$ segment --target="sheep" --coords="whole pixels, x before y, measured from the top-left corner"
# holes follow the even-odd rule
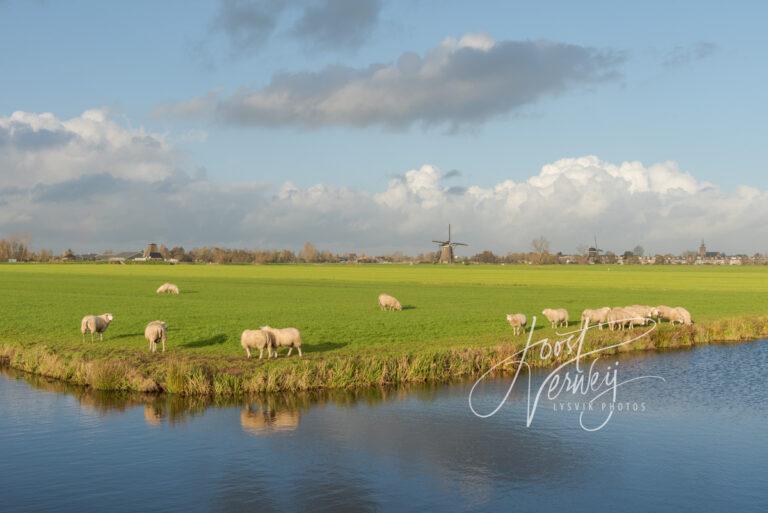
[[[615,308],[611,308],[606,317],[606,320],[610,329],[612,330],[616,329],[621,330],[626,326],[632,329],[633,325],[632,319],[636,316],[623,308],[617,307]]]
[[[269,326],[262,326],[260,329],[270,333],[274,338],[273,353],[274,357],[277,357],[277,348],[282,347],[288,347],[289,349],[286,356],[290,356],[294,348],[297,349],[299,357],[302,357],[302,352],[301,348],[302,342],[299,330],[295,328],[273,328]]]
[[[569,318],[567,310],[560,308],[562,309],[544,309],[542,312],[545,317],[550,321],[552,328],[562,325],[567,327]]]
[[[597,309],[585,309],[582,313],[581,319],[582,327],[588,327],[590,323],[594,322],[598,324],[599,329],[602,330],[608,313],[610,311],[610,307],[604,307]]]
[[[378,297],[378,301],[379,305],[382,310],[392,310],[401,311],[402,309],[401,303],[395,298],[390,295],[382,293]]]
[[[180,291],[178,287],[174,284],[170,283],[165,283],[159,287],[156,292],[158,294],[166,293],[167,294],[179,295]]]
[[[673,316],[670,320],[672,324],[677,323],[685,325],[692,325],[693,323],[690,312],[686,309],[682,307],[675,307]]]
[[[144,334],[149,344],[149,348],[150,352],[157,352],[157,343],[159,340],[162,344],[162,351],[165,352],[165,346],[167,339],[167,324],[163,321],[156,320],[151,322],[146,326]]]
[[[522,329],[527,325],[527,319],[525,315],[521,313],[516,314],[507,314],[506,319],[512,328],[514,333],[514,335],[518,335]]]
[[[666,320],[670,321],[676,317],[675,309],[671,307],[664,305],[660,305],[655,308],[656,317],[660,320]]]
[[[103,338],[103,333],[108,327],[114,318],[111,312],[99,315],[88,315],[84,317],[81,322],[81,331],[84,342],[86,332],[90,332],[92,340],[94,340],[94,334],[98,333],[102,342]]]
[[[644,305],[633,305],[624,307],[624,309],[638,319],[633,320],[633,324],[638,325],[646,325],[654,315],[656,309],[650,306]]]
[[[268,354],[268,358],[272,357],[275,346],[275,338],[272,333],[262,329],[257,330],[245,329],[241,335],[241,345],[246,352],[247,358],[251,358],[250,348],[259,349],[259,359],[262,359],[264,349],[267,349]],[[274,355],[276,358],[276,351]]]

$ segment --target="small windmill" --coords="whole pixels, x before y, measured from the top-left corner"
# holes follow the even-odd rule
[[[604,251],[599,248],[597,242],[597,238],[595,234],[594,241],[594,245],[588,249],[588,258],[591,263],[600,263],[600,253]]]
[[[448,230],[448,240],[444,241],[434,240],[432,241],[440,246],[440,253],[438,263],[443,263],[448,264],[453,263],[454,257],[454,253],[453,248],[456,246],[468,246],[468,244],[459,242],[453,242],[451,239],[451,226],[449,223]]]

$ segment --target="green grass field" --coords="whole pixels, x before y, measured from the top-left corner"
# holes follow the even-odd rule
[[[238,339],[242,330],[268,324],[276,327],[293,326],[302,330],[306,360],[353,356],[392,357],[451,349],[496,347],[516,340],[503,316],[510,312],[522,312],[531,317],[547,307],[567,308],[575,325],[583,308],[641,303],[688,307],[697,323],[727,318],[760,316],[768,313],[768,269],[761,267],[596,266],[512,266],[288,265],[284,266],[126,265],[65,264],[53,265],[8,265],[0,265],[0,344],[26,348],[44,346],[53,352],[85,358],[120,358],[139,357],[150,366],[142,330],[148,321],[161,318],[169,323],[169,350],[163,358],[179,357],[224,362],[244,359]],[[102,342],[82,342],[79,327],[84,314],[111,312],[116,317]],[[381,312],[377,305],[377,295],[383,291],[398,297],[406,308],[401,312]],[[166,280],[178,284],[182,291],[181,296],[157,296],[154,290]],[[286,365],[251,361],[250,366]],[[551,334],[549,328],[541,328],[541,337]]]

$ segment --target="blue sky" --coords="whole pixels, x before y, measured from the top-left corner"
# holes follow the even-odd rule
[[[266,184],[275,190],[288,181],[304,191],[317,184],[376,194],[386,189],[391,180],[428,163],[444,173],[457,169],[461,174],[446,180],[444,187],[492,188],[506,179],[521,183],[538,174],[542,166],[566,158],[594,155],[608,164],[639,160],[646,166],[671,160],[701,183],[712,182],[724,196],[744,185],[763,191],[768,185],[763,155],[768,99],[768,37],[764,29],[768,8],[763,2],[600,2],[539,1],[535,2],[371,1],[376,11],[356,40],[327,43],[297,34],[297,22],[304,10],[328,0],[285,1],[275,18],[275,27],[260,44],[240,45],[220,20],[228,6],[264,6],[266,2],[28,2],[0,0],[0,117],[16,112],[51,113],[59,120],[75,118],[90,109],[103,109],[116,124],[128,130],[143,130],[162,139],[173,155],[173,168],[218,184]],[[485,34],[497,43],[545,40],[610,54],[617,62],[605,68],[613,74],[606,80],[584,80],[512,107],[499,107],[457,127],[441,120],[424,127],[419,116],[403,124],[322,121],[308,128],[302,121],[234,122],[217,115],[174,116],[163,108],[214,92],[220,104],[235,104],[238,90],[260,95],[278,73],[322,72],[327,66],[343,65],[361,72],[373,64],[393,65],[407,51],[424,58],[448,36],[458,40],[467,34]],[[249,235],[234,235],[225,243],[298,244],[305,234],[297,232],[295,240],[251,239]],[[10,222],[4,229],[26,231],[45,244],[51,230]],[[327,242],[357,245],[355,235],[347,233]],[[727,236],[723,227],[722,244],[744,246]],[[96,232],[82,244],[99,244]],[[666,249],[672,241],[650,241]],[[719,239],[718,232],[701,236]],[[563,236],[564,246],[576,243]]]

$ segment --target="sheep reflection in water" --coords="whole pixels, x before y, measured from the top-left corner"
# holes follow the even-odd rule
[[[273,433],[293,431],[298,427],[300,419],[300,413],[298,408],[272,400],[268,400],[260,403],[249,403],[241,410],[240,417],[241,427],[246,433],[257,436]]]

